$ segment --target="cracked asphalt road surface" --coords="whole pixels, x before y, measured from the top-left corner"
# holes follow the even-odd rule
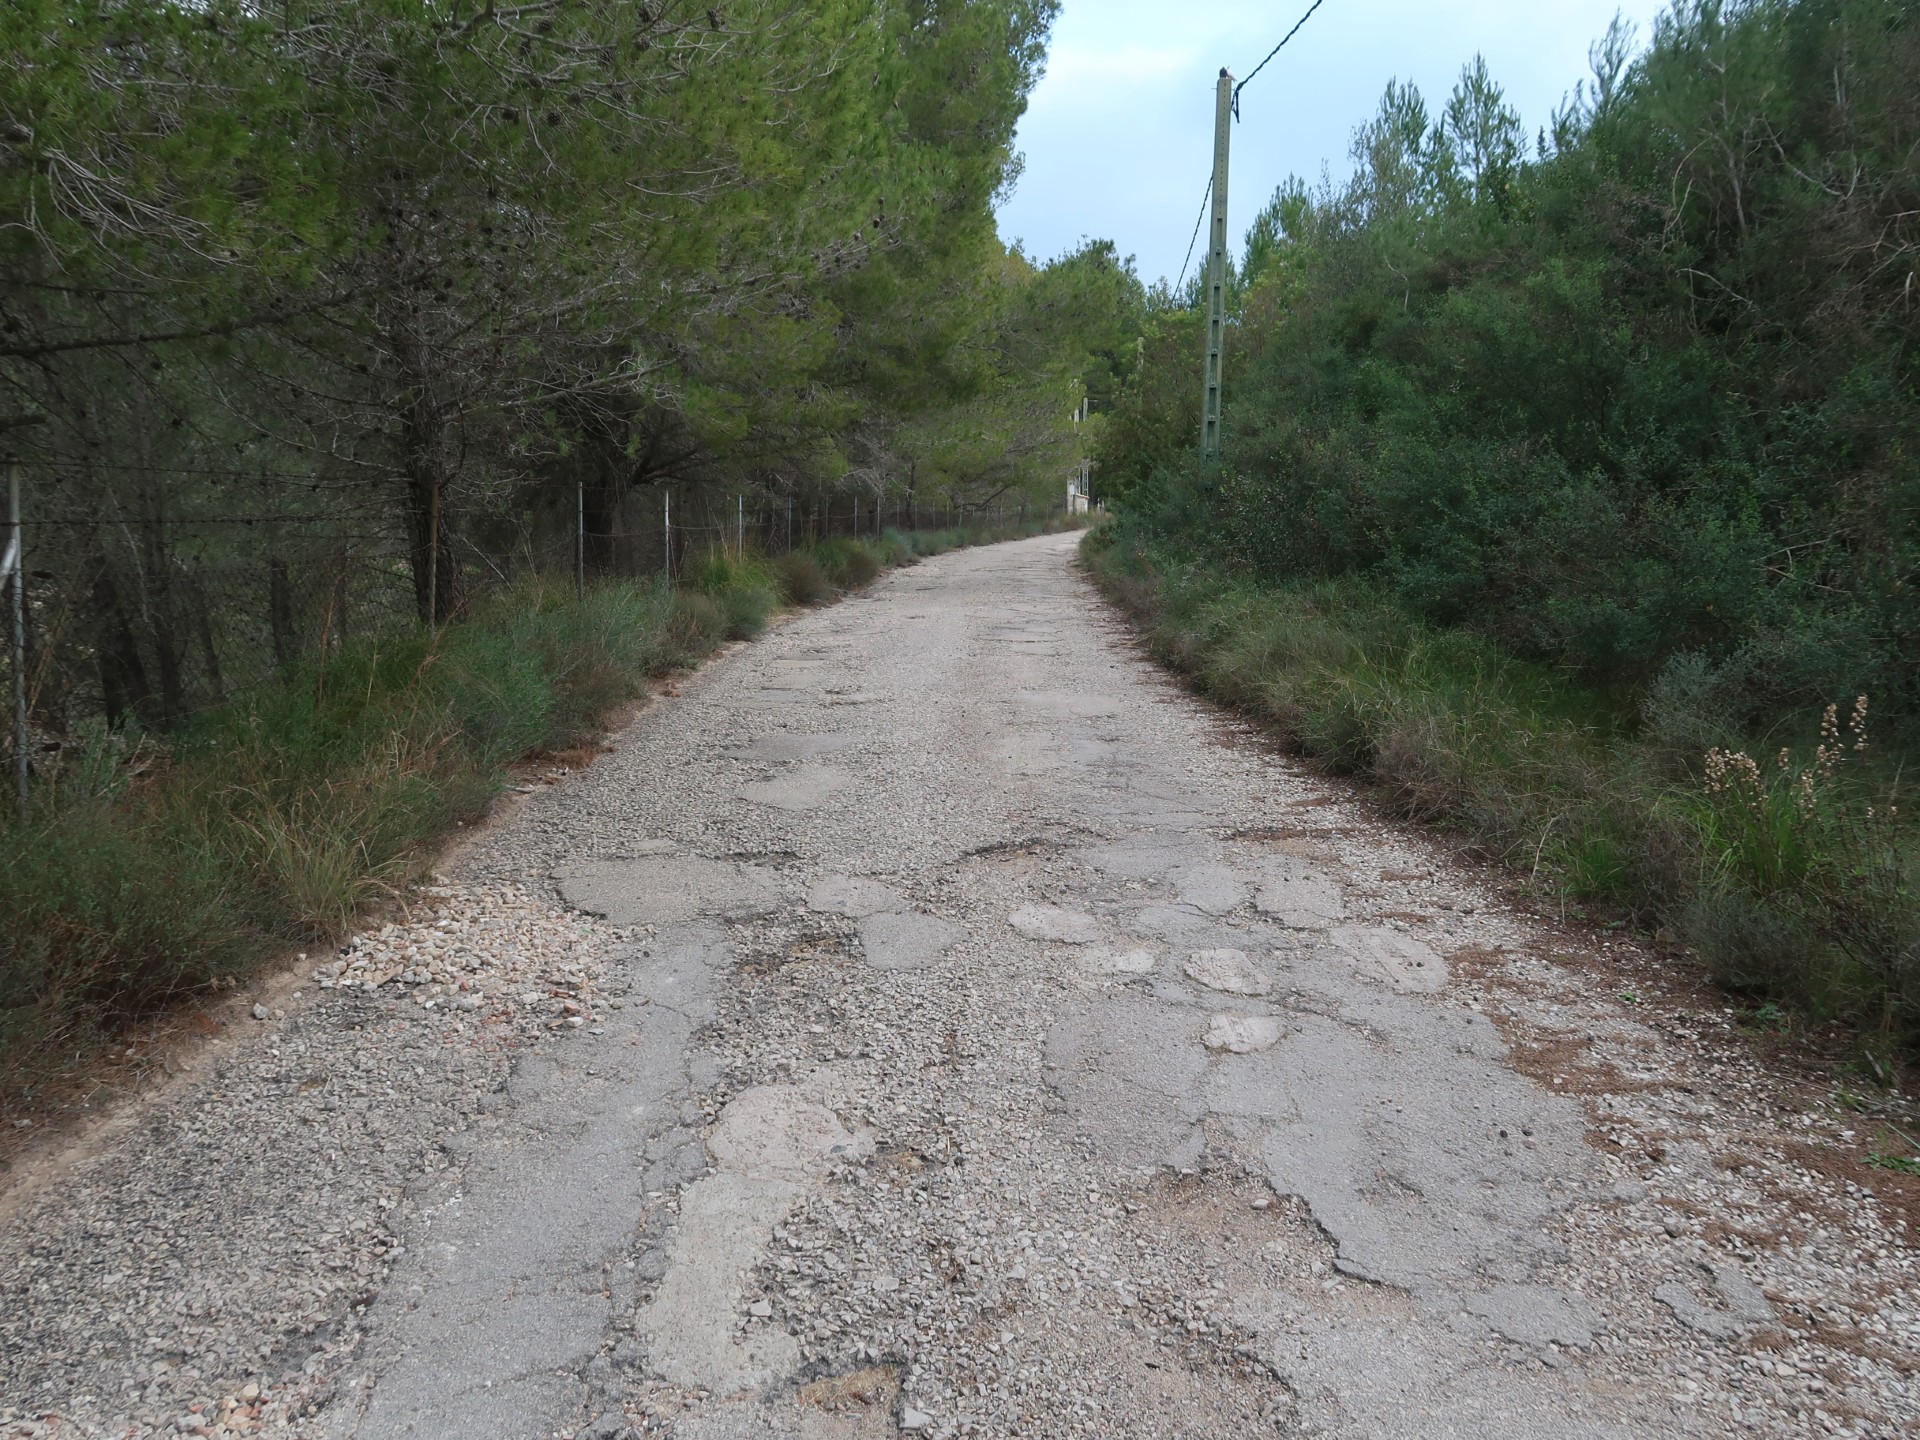
[[[1509,908],[1493,883],[1271,752],[1147,664],[1075,571],[1070,538],[1047,537],[925,561],[720,659],[645,714],[591,770],[535,795],[451,860],[436,909],[382,944],[436,955],[447,918],[508,892],[570,926],[568,979],[516,990],[529,1029],[494,1064],[430,1072],[422,1054],[465,1055],[486,1033],[456,964],[340,960],[318,971],[312,1005],[226,1063],[246,1075],[307,1044],[327,1063],[404,1031],[409,1065],[445,1094],[421,1119],[438,1141],[378,1201],[366,1292],[255,1325],[311,1338],[262,1365],[250,1403],[217,1335],[253,1313],[240,1282],[203,1303],[206,1336],[160,1373],[102,1369],[127,1346],[98,1344],[58,1372],[11,1364],[7,1403],[62,1406],[81,1429],[146,1431],[137,1406],[200,1404],[205,1433],[281,1432],[339,1437],[722,1437],[1295,1435],[1527,1437],[1901,1433],[1916,1421],[1913,1236],[1896,1203],[1834,1170],[1788,1163],[1778,1083],[1744,1056],[1725,1019],[1675,1006],[1659,1027],[1565,954],[1592,945]],[[165,1159],[182,1101],[70,1184],[137,1190]],[[13,1275],[16,1297],[56,1306],[58,1258],[78,1243],[44,1202],[13,1226],[48,1263]],[[220,1226],[187,1217],[179,1253],[216,1248]],[[30,1332],[81,1349],[90,1320]]]

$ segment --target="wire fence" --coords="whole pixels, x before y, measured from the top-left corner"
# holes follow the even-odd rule
[[[208,492],[197,509],[168,485],[168,506],[127,501],[139,488],[86,492],[52,478],[37,491],[32,468],[23,468],[20,522],[0,542],[16,556],[6,581],[5,695],[24,723],[8,726],[8,771],[25,755],[35,768],[48,767],[75,737],[100,726],[176,731],[196,716],[274,685],[346,647],[458,618],[509,587],[530,581],[584,587],[599,580],[683,579],[711,552],[775,557],[838,537],[1025,521],[1028,507],[1019,503],[967,505],[894,494],[723,492],[711,487],[644,486],[610,500],[586,487],[546,487],[542,509],[466,511],[459,524],[411,512],[388,492],[263,485],[258,503],[237,503],[233,492]]]

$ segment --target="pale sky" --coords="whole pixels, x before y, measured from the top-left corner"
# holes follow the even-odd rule
[[[1025,174],[999,217],[1001,234],[1036,259],[1049,259],[1088,237],[1113,239],[1123,255],[1135,255],[1143,280],[1177,277],[1211,166],[1214,81],[1222,64],[1244,77],[1306,9],[1311,0],[1063,0],[1045,76],[1034,92],[1016,142],[1026,158]],[[1234,127],[1229,220],[1237,245],[1248,223],[1290,172],[1317,182],[1324,164],[1343,179],[1352,131],[1372,115],[1388,79],[1412,80],[1437,113],[1467,60],[1481,52],[1532,136],[1587,69],[1587,49],[1619,11],[1648,37],[1660,0],[1325,0],[1322,8],[1242,94],[1242,122]]]

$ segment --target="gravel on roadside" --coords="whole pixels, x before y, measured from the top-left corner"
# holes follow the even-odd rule
[[[500,1084],[526,1049],[595,1023],[607,953],[631,937],[509,883],[431,886],[412,900],[410,917],[356,937],[311,971],[280,1017],[253,1021],[253,1032],[209,1041],[202,1072],[138,1101],[138,1122],[121,1141],[40,1190],[9,1222],[0,1269],[0,1436],[299,1433],[360,1343],[359,1319],[413,1230],[423,1186],[457,1186],[464,1157],[487,1135]]]

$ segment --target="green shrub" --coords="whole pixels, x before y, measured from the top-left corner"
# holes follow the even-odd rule
[[[38,823],[0,827],[0,904],[8,918],[0,930],[0,1053],[16,1065],[33,1062],[20,1048],[134,1015],[239,972],[257,944],[251,895],[218,855],[125,809],[90,803]]]
[[[501,630],[466,625],[449,632],[422,677],[425,694],[444,708],[450,728],[476,766],[492,770],[528,752],[548,738],[555,699],[552,669],[564,658],[560,646],[529,643],[528,624]]]
[[[815,554],[833,584],[840,589],[860,588],[877,577],[883,567],[880,558],[865,541],[849,537],[832,537],[815,547]]]
[[[955,548],[961,543],[955,531],[948,530],[914,531],[908,539],[911,547],[916,555],[924,557],[937,556]]]
[[[731,640],[751,639],[764,629],[769,617],[778,606],[778,598],[771,588],[753,586],[730,589],[722,592],[718,598],[726,620],[726,636]]]
[[[757,557],[741,557],[722,549],[710,551],[691,576],[693,586],[716,602],[724,618],[726,639],[748,639],[758,635],[780,602],[781,579],[773,567]]]
[[[681,591],[675,597],[665,631],[664,651],[673,665],[690,664],[709,653],[725,639],[728,623],[726,613],[713,597],[698,591]]]
[[[816,605],[832,597],[833,583],[817,557],[805,551],[796,551],[781,557],[773,564],[786,603],[798,606]]]

